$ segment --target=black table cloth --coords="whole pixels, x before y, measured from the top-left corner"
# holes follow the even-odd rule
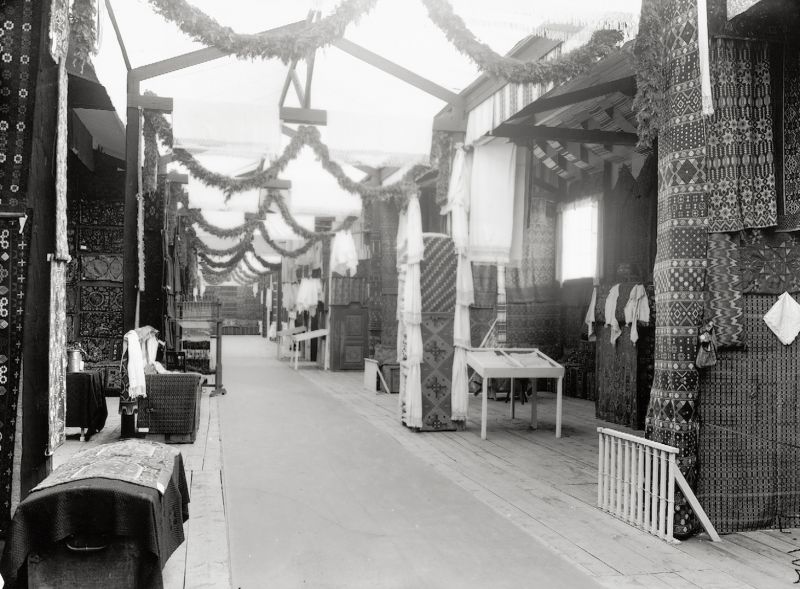
[[[96,537],[128,537],[137,541],[143,554],[140,570],[141,586],[158,589],[163,587],[161,571],[168,558],[184,540],[183,524],[188,518],[189,493],[181,455],[177,452],[171,475],[162,495],[156,488],[110,478],[86,478],[33,491],[18,507],[13,518],[0,564],[0,570],[7,587],[25,587],[26,577],[24,566],[29,553],[41,551],[53,544],[74,535],[88,535]]]
[[[87,429],[87,435],[103,430],[108,414],[105,398],[102,373],[98,371],[84,371],[68,373],[66,379],[67,409],[65,426],[70,427],[79,427]]]

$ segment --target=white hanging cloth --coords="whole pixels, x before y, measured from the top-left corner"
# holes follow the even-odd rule
[[[404,291],[402,301],[402,323],[404,327],[404,339],[402,343],[403,359],[403,367],[405,371],[405,377],[401,379],[401,385],[404,389],[401,400],[404,404],[402,411],[402,419],[408,427],[422,428],[422,414],[421,365],[423,357],[423,345],[421,329],[421,302],[420,263],[423,259],[424,249],[421,214],[418,197],[414,195],[409,201],[407,211],[406,240],[407,244],[405,261],[406,265]]]
[[[594,325],[596,308],[597,288],[599,287],[594,287],[592,293],[590,303],[586,314],[583,322],[587,325],[589,341],[595,341],[594,330]]]
[[[352,275],[356,273],[358,265],[358,253],[351,232],[347,230],[337,232],[332,241],[331,248],[331,271],[344,275],[349,271]]]
[[[610,343],[615,344],[617,339],[621,334],[621,330],[616,315],[616,309],[619,296],[619,291],[620,285],[616,284],[610,288],[606,301],[604,309],[605,325],[611,327],[610,334]]]
[[[626,324],[631,326],[630,338],[633,343],[638,342],[638,330],[637,323],[649,323],[650,319],[650,309],[646,291],[643,285],[639,284],[632,289],[624,310],[625,320]]]
[[[800,332],[800,305],[788,292],[784,292],[777,301],[764,316],[764,321],[768,326],[784,345],[792,344]]]
[[[130,330],[124,336],[124,344],[127,349],[122,352],[127,351],[127,371],[129,384],[128,395],[131,399],[146,397],[145,362],[143,355],[142,344],[136,330]]]
[[[510,261],[515,193],[516,163],[516,146],[504,140],[496,139],[488,143],[475,146],[472,165],[470,192],[469,252],[471,261],[507,265]]]

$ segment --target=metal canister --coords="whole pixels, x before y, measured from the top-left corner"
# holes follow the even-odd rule
[[[81,366],[83,359],[82,353],[80,349],[69,349],[67,352],[67,372],[78,372],[81,370]]]

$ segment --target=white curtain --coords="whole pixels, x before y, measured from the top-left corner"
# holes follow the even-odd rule
[[[353,237],[349,230],[346,230],[337,232],[333,239],[331,247],[331,271],[344,275],[348,271],[352,274],[356,273],[358,265],[358,255]]]
[[[405,387],[401,393],[404,404],[402,418],[407,427],[422,428],[421,364],[423,356],[423,345],[421,329],[421,303],[420,266],[424,253],[421,212],[418,198],[415,194],[409,201],[406,214],[405,265],[405,282],[403,286],[401,326],[404,326],[404,354],[403,363],[406,373],[404,378],[401,377],[401,387]]]
[[[488,143],[475,146],[472,164],[470,192],[469,251],[470,258],[473,262],[502,264],[507,265],[510,260],[514,214],[516,167],[516,145],[501,139],[496,139]]]
[[[458,259],[456,282],[456,302],[454,316],[454,357],[452,370],[451,417],[452,421],[466,421],[469,401],[466,353],[471,344],[469,306],[474,303],[474,293],[471,266],[468,256],[469,242],[469,225],[470,187],[472,167],[472,153],[459,146],[455,154],[452,168],[447,201],[440,212],[451,215],[451,233]]]

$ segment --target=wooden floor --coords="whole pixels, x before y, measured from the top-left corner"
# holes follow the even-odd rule
[[[219,397],[209,397],[209,389],[205,389],[202,396],[200,423],[195,443],[174,445],[182,452],[187,480],[190,487],[190,519],[186,522],[184,530],[186,539],[169,559],[163,571],[164,589],[219,589],[230,587],[229,556],[222,484],[221,443],[218,413]],[[65,461],[76,452],[86,447],[118,440],[120,436],[120,423],[117,398],[107,398],[109,413],[105,428],[85,442],[79,442],[77,428],[68,428],[68,441],[56,451],[53,459],[54,468]],[[163,436],[151,435],[148,439],[163,441]]]
[[[544,542],[569,561],[578,565],[608,588],[644,588],[765,589],[791,586],[798,581],[793,550],[800,550],[800,530],[755,532],[726,535],[721,543],[712,543],[705,534],[677,544],[669,544],[634,528],[596,509],[597,445],[596,426],[603,425],[638,433],[594,419],[594,402],[569,398],[564,399],[563,438],[554,438],[554,394],[540,393],[539,430],[529,430],[530,406],[517,404],[516,419],[512,421],[510,405],[502,401],[489,401],[488,440],[480,440],[480,397],[471,397],[467,431],[414,433],[399,424],[396,395],[368,392],[362,386],[362,373],[324,373],[308,364],[299,370],[313,384],[340,400],[427,463],[532,536]]]

